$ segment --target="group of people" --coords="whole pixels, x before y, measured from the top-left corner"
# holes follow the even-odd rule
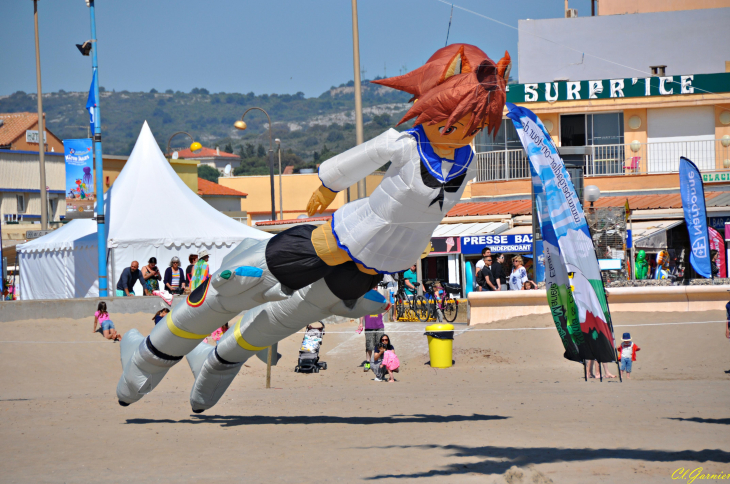
[[[524,265],[524,259],[520,256],[514,256],[511,261],[513,268],[507,277],[508,268],[505,267],[505,258],[504,254],[492,254],[490,247],[485,247],[482,251],[482,259],[476,263],[476,273],[475,278],[480,291],[486,291],[529,290],[537,289],[537,285],[528,277],[527,270]]]
[[[135,296],[134,287],[138,281],[142,287],[143,294],[148,296],[161,289],[165,290],[174,295],[181,295],[192,291],[210,276],[208,263],[209,257],[208,251],[204,249],[196,254],[189,254],[189,264],[186,269],[182,271],[180,258],[175,256],[170,260],[169,265],[162,276],[155,257],[151,257],[146,265],[140,269],[138,261],[133,261],[130,266],[124,269],[116,285],[116,297]]]

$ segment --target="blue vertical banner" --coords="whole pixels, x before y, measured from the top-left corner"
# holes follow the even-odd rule
[[[545,281],[545,259],[544,252],[543,241],[544,240],[540,239],[535,242],[535,253],[537,254],[537,258],[534,267],[534,278],[537,283]]]
[[[95,131],[95,109],[98,105],[97,90],[96,88],[97,78],[96,70],[93,71],[92,81],[86,105],[86,108],[89,112],[90,118],[90,124],[91,132],[94,133]]]
[[[686,224],[689,234],[691,247],[690,262],[697,273],[706,278],[711,278],[710,248],[703,183],[701,174],[695,164],[685,157],[681,157],[679,171],[680,191]]]
[[[77,218],[92,218],[94,214],[94,205],[96,198],[94,184],[92,146],[92,139],[80,139],[64,140],[66,183],[66,218],[72,219]]]

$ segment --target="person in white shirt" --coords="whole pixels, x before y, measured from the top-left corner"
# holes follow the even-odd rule
[[[524,262],[522,256],[516,256],[512,258],[513,269],[510,275],[509,280],[510,290],[523,290],[524,283],[529,280],[528,278],[526,269],[524,267]]]

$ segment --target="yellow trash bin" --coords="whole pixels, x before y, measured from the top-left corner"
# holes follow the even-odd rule
[[[451,324],[434,324],[426,327],[425,329],[428,341],[430,360],[430,366],[436,368],[447,368],[452,366],[452,359],[454,326]]]

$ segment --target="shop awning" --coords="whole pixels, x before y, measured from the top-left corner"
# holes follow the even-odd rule
[[[634,247],[638,249],[660,250],[667,248],[667,230],[684,223],[684,220],[661,220],[659,221],[648,221],[634,222],[632,236]]]
[[[485,222],[483,223],[467,223],[445,224],[440,224],[434,232],[432,237],[456,237],[480,235],[485,235],[500,234],[509,229],[509,224],[505,222]]]

